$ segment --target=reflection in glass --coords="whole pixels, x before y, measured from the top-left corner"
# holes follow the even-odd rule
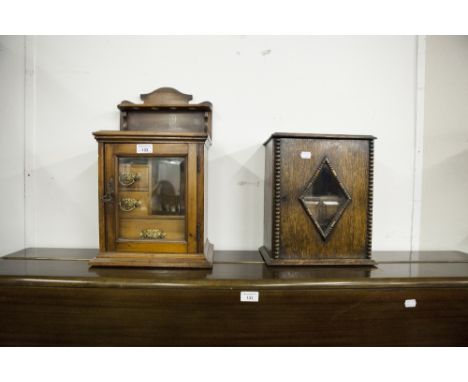
[[[317,171],[301,196],[300,199],[308,214],[318,229],[323,239],[326,239],[350,201],[350,196],[342,186],[335,173],[332,169],[326,157],[322,162]]]
[[[185,198],[181,197],[185,194],[185,160],[182,158],[165,158],[162,157],[153,159],[152,174],[152,213],[166,215],[179,215],[185,213]]]
[[[119,238],[125,240],[179,241],[186,240],[185,230],[186,220],[185,216],[186,208],[186,157],[158,157],[120,157],[118,169],[118,201],[117,205],[118,219],[117,229]]]

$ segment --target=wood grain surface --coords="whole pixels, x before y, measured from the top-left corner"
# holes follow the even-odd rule
[[[266,267],[256,251],[216,251],[213,269],[155,269],[89,268],[87,260],[96,255],[97,249],[27,249],[0,259],[0,344],[15,346],[191,346],[224,345],[265,346],[279,345],[292,346],[380,345],[393,346],[468,346],[468,255],[460,252],[380,252],[373,255],[377,262],[376,267]],[[241,291],[259,291],[259,303],[240,302]],[[405,300],[416,300],[415,308],[405,308]]]

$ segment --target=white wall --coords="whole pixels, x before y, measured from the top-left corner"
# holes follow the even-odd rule
[[[27,125],[26,147],[31,147],[34,158],[29,187],[33,192],[27,216],[32,222],[26,236],[27,246],[80,247],[98,247],[97,196],[97,145],[90,134],[93,130],[118,128],[118,103],[124,99],[138,101],[138,95],[162,86],[170,86],[194,95],[194,102],[209,100],[214,104],[213,145],[209,154],[209,236],[217,249],[255,249],[262,243],[264,154],[262,143],[275,131],[377,135],[376,148],[374,227],[374,249],[409,249],[411,238],[415,112],[416,54],[416,37],[240,37],[34,37],[31,50],[35,55],[34,87],[26,87],[35,93],[35,119]]]
[[[4,255],[10,252],[24,248],[24,37],[4,37],[0,36],[0,218],[0,255]]]
[[[421,233],[421,249],[456,249],[468,251],[468,174],[467,170],[468,158],[468,36],[428,36],[427,42],[425,110],[422,206]]]

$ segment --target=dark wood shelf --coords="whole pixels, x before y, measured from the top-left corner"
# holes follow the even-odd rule
[[[173,110],[174,111],[181,112],[188,111],[186,112],[195,111],[211,111],[212,109],[211,105],[207,104],[182,105],[170,105],[158,106],[148,105],[140,104],[142,105],[135,104],[133,105],[130,104],[126,105],[118,105],[119,110],[124,111],[134,111],[138,110],[149,111],[169,111]]]
[[[468,254],[455,251],[421,252],[373,252],[376,267],[267,267],[257,251],[215,251],[213,269],[90,268],[87,261],[97,255],[98,249],[63,249],[31,248],[0,258],[0,345],[146,345],[438,345],[468,345]],[[240,302],[241,291],[259,291],[259,303]],[[415,299],[416,308],[405,308],[405,301]]]

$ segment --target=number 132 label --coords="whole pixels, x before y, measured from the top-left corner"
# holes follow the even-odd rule
[[[151,144],[137,144],[136,147],[136,152],[139,154],[144,154],[153,153],[153,145]]]

